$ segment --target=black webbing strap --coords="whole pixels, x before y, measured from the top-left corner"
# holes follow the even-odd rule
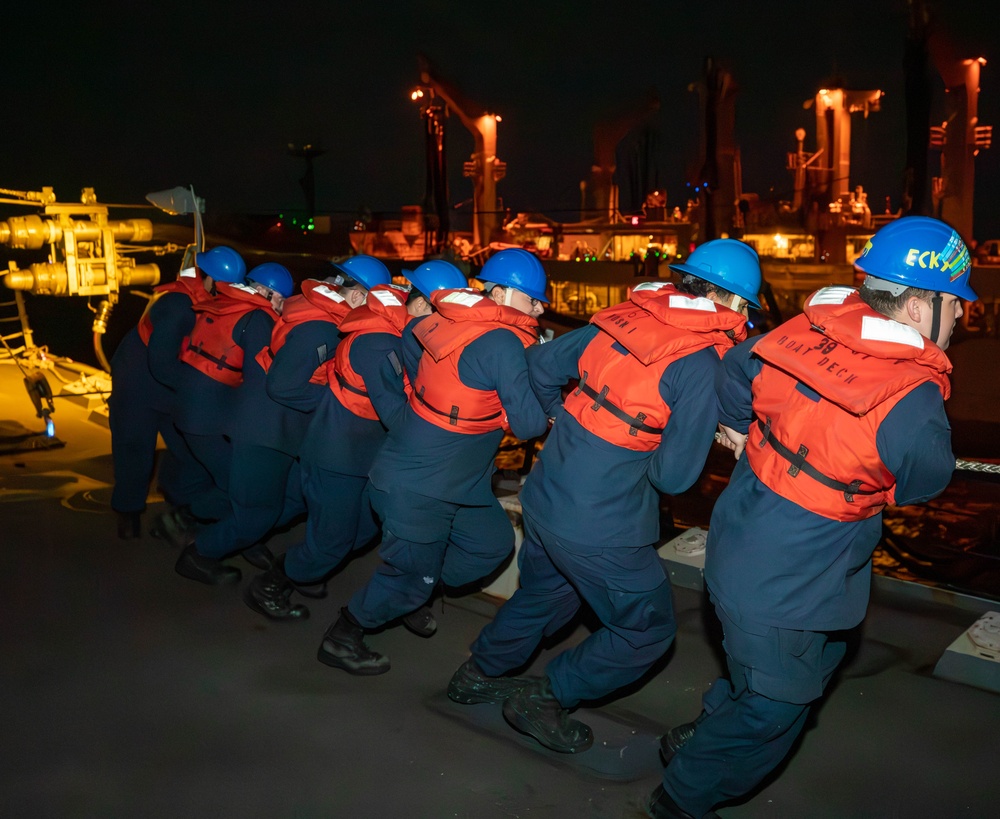
[[[449,424],[453,426],[457,426],[459,421],[474,422],[490,421],[500,417],[503,411],[498,411],[490,415],[477,418],[464,418],[459,415],[459,408],[456,404],[452,406],[450,412],[444,412],[431,405],[424,397],[424,393],[425,387],[421,387],[419,392],[415,394],[416,399],[434,413],[449,419]]]
[[[808,448],[803,445],[795,452],[788,448],[777,439],[771,431],[771,418],[765,423],[758,418],[757,424],[763,435],[760,445],[761,449],[768,443],[783,458],[790,463],[788,474],[795,478],[801,471],[822,484],[843,493],[847,502],[854,502],[854,495],[874,495],[885,490],[860,490],[861,480],[855,480],[848,484],[834,479],[820,472],[807,461]]]
[[[237,367],[227,363],[224,356],[221,358],[217,358],[208,353],[203,350],[201,345],[194,345],[189,341],[188,346],[188,350],[205,358],[215,364],[218,368],[240,373],[242,372],[242,367]]]
[[[636,436],[639,430],[654,435],[662,434],[665,428],[656,428],[643,423],[647,417],[645,413],[639,412],[633,417],[607,399],[609,389],[606,385],[599,393],[587,384],[588,373],[584,372],[575,391],[577,395],[582,393],[593,399],[595,403],[590,407],[594,412],[602,408],[629,426],[629,435]]]
[[[340,372],[335,372],[335,376],[340,386],[347,391],[367,398],[369,394],[365,390],[357,388],[349,384],[343,377]]]

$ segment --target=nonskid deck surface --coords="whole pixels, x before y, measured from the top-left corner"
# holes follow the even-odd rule
[[[0,456],[0,652],[0,685],[5,701],[0,727],[0,817],[132,816],[349,817],[641,817],[641,805],[657,783],[655,733],[697,715],[701,694],[722,667],[712,624],[700,591],[675,588],[679,633],[667,662],[623,697],[576,712],[595,729],[595,757],[559,758],[509,729],[496,707],[455,705],[444,695],[449,679],[495,606],[485,598],[449,598],[435,606],[440,631],[426,641],[397,626],[369,637],[370,644],[391,656],[393,671],[378,678],[353,677],[319,664],[314,655],[324,629],[378,562],[373,551],[357,559],[331,581],[327,599],[307,601],[313,617],[296,624],[269,623],[245,607],[238,588],[209,588],[175,575],[173,549],[145,534],[140,540],[119,541],[108,505],[112,478],[107,430],[87,420],[86,410],[66,402],[57,404],[57,432],[65,448]],[[966,610],[879,590],[854,652],[786,767],[749,800],[720,809],[722,817],[992,817],[995,813],[995,761],[1000,735],[1000,696],[930,675],[945,648],[976,618]],[[15,369],[0,365],[0,416],[38,430]],[[526,673],[540,673],[551,653],[586,637],[583,625],[541,654]],[[276,552],[294,543],[302,529],[293,529],[271,541]],[[237,557],[245,585],[255,570]],[[153,502],[143,528],[163,506]],[[616,762],[607,748],[626,749]]]

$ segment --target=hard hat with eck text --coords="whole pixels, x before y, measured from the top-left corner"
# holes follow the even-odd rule
[[[906,216],[891,222],[879,230],[867,243],[861,255],[855,262],[855,268],[871,277],[907,287],[952,294],[964,300],[975,301],[978,297],[970,286],[971,260],[967,247],[957,232],[945,223],[933,218],[920,216]]]

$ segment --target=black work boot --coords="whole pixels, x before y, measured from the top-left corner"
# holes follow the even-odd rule
[[[570,718],[567,710],[563,708],[554,695],[548,677],[542,677],[517,691],[505,700],[503,706],[503,715],[509,724],[517,730],[534,738],[545,747],[561,753],[576,753],[587,749],[594,743],[591,729],[581,721]]]
[[[117,533],[119,538],[124,540],[133,539],[141,538],[141,511],[126,512],[116,511],[117,521]]]
[[[707,714],[703,711],[695,721],[676,726],[667,731],[660,739],[660,745],[659,754],[664,766],[668,765],[670,761],[679,749],[693,737],[699,724],[706,718]]]
[[[309,610],[305,605],[291,604],[290,599],[294,587],[284,571],[284,554],[276,560],[271,569],[253,578],[244,593],[244,600],[249,608],[272,620],[285,621],[303,620],[309,618]]]
[[[417,635],[425,638],[430,637],[436,633],[438,627],[434,614],[429,606],[423,606],[406,615],[401,618],[404,626],[411,632]]]
[[[711,811],[702,817],[696,817],[679,807],[665,790],[661,783],[652,793],[646,807],[648,816],[654,819],[718,819],[718,815]]]
[[[303,584],[292,580],[290,581],[298,593],[308,598],[315,599],[323,599],[327,597],[327,584],[325,580],[315,583],[311,583]]]
[[[491,677],[484,674],[471,657],[455,672],[448,686],[447,694],[450,699],[461,704],[502,703],[509,697],[526,686],[536,682],[538,678],[498,677]]]
[[[275,556],[266,545],[262,543],[258,543],[244,550],[240,555],[252,566],[261,570],[269,570],[275,565]]]
[[[364,641],[364,629],[353,617],[345,606],[341,611],[340,616],[327,630],[317,654],[317,659],[326,665],[342,669],[351,674],[365,676],[382,674],[390,670],[389,658],[370,649]]]
[[[227,566],[222,561],[202,556],[197,551],[195,545],[191,544],[183,550],[175,565],[175,571],[182,576],[200,582],[211,585],[218,585],[238,583],[242,575],[238,568]]]
[[[182,508],[174,508],[161,513],[155,517],[149,529],[150,535],[158,539],[164,540],[176,548],[184,548],[194,542],[197,526],[197,522],[189,512]]]

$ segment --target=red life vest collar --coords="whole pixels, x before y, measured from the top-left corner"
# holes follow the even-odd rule
[[[254,309],[261,309],[268,313],[276,322],[280,316],[273,308],[270,301],[248,285],[216,282],[216,297],[208,299],[192,306],[195,312],[218,316],[248,312]]]
[[[591,322],[605,331],[640,361],[647,365],[672,353],[681,345],[686,349],[690,347],[690,334],[704,334],[707,342],[701,346],[714,346],[721,357],[730,347],[746,338],[745,318],[739,313],[709,299],[681,293],[670,283],[651,283],[637,286],[632,292],[629,301],[601,310],[591,318]],[[670,330],[661,333],[653,324],[654,331],[650,332],[649,315]]]
[[[415,334],[426,351],[436,360],[440,360],[456,350],[464,348],[471,340],[493,329],[505,328],[516,333],[526,348],[536,342],[538,325],[536,319],[514,308],[498,304],[474,288],[457,288],[434,291],[429,299],[437,311],[437,316],[431,316],[417,326]],[[443,331],[449,324],[457,325],[451,333]]]
[[[369,332],[390,332],[398,337],[402,335],[402,330],[412,318],[405,307],[409,293],[407,289],[394,285],[376,285],[369,292],[366,302],[350,311],[338,327],[342,333]]]
[[[804,313],[793,318],[771,333],[755,346],[754,353],[767,362],[780,355],[781,367],[825,398],[859,416],[918,379],[934,381],[946,401],[950,395],[950,382],[948,377],[953,367],[943,351],[913,328],[888,318],[869,307],[852,288],[830,287],[817,291],[805,302]],[[882,362],[882,366],[853,366],[861,357],[871,357]],[[893,366],[907,361],[917,368]]]
[[[338,328],[351,309],[346,301],[336,290],[317,280],[307,280],[302,283],[301,293],[285,300],[280,319],[275,323],[269,345],[258,352],[255,359],[265,372],[268,372],[276,354],[284,345],[290,332],[296,325],[312,321],[326,321]],[[325,364],[320,364],[314,372],[309,383],[326,384]]]
[[[189,268],[180,271],[176,280],[159,285],[154,288],[154,293],[159,294],[171,292],[180,292],[189,295],[193,303],[206,301],[212,298],[211,294],[206,291],[204,285],[204,276],[195,268]]]
[[[301,286],[301,298],[293,297],[299,305],[298,309],[305,309],[303,304],[308,303],[315,310],[327,314],[338,326],[343,319],[351,309],[346,299],[338,292],[336,288],[325,282],[316,280],[305,280]]]
[[[204,279],[196,268],[188,268],[179,272],[177,280],[162,284],[154,288],[152,297],[146,306],[137,326],[138,333],[144,344],[148,345],[153,331],[153,325],[150,315],[151,308],[163,295],[173,292],[182,293],[190,298],[192,306],[203,301],[210,299],[211,295],[204,289]]]

